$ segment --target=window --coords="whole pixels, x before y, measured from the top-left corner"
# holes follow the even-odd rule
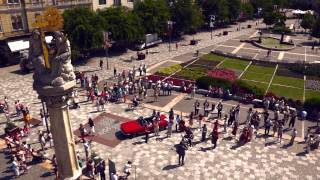
[[[3,31],[2,26],[2,22],[0,18],[0,33],[4,32]]]
[[[16,16],[11,16],[12,26],[13,31],[21,30],[23,29],[23,25],[22,18],[20,15],[14,15]]]
[[[19,4],[20,2],[20,0],[7,0],[7,4]]]
[[[133,0],[126,0],[131,3],[135,1]]]
[[[40,16],[40,13],[36,12],[34,15],[34,22],[38,22],[37,21],[38,16]]]
[[[105,5],[106,4],[106,0],[99,0],[99,5]]]

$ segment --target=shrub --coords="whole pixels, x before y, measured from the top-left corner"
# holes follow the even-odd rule
[[[304,107],[308,113],[308,117],[311,119],[315,119],[319,118],[318,115],[320,114],[318,114],[320,110],[320,98],[308,98],[310,99],[306,99],[304,103]]]
[[[166,75],[164,76],[170,75],[183,68],[182,67],[180,64],[175,64],[177,65],[174,65],[162,68],[157,71],[157,74],[160,75]]]
[[[255,94],[256,97],[261,98],[263,97],[264,93],[264,91],[260,88],[256,86],[251,85],[242,80],[237,80],[235,83],[236,89],[237,89],[235,93],[250,93]]]
[[[231,89],[232,85],[233,84],[229,81],[224,79],[210,77],[208,76],[204,76],[197,79],[196,84],[199,87],[197,88],[204,89],[208,89],[210,85],[211,86],[216,86],[226,89]]]

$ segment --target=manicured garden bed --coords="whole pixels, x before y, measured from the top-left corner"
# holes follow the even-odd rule
[[[247,66],[249,63],[249,61],[245,61],[233,58],[226,58],[223,63],[219,65],[219,68],[224,68],[228,69],[237,70],[243,71]]]
[[[295,87],[303,89],[304,87],[304,79],[300,79],[291,77],[280,76],[276,75],[273,80],[272,84],[278,84],[282,85]]]
[[[271,92],[275,94],[276,96],[280,97],[284,97],[288,99],[300,100],[301,102],[303,99],[303,94],[304,90],[302,89],[293,88],[282,86],[275,85],[271,85],[269,89],[269,92]]]
[[[282,76],[291,77],[302,79],[304,78],[304,75],[302,73],[298,73],[291,70],[287,67],[289,65],[279,65],[277,70],[276,75]]]
[[[205,55],[204,55],[200,57],[200,61],[201,60],[213,61],[220,62],[226,58],[226,57],[223,56],[210,53]]]
[[[179,64],[174,64],[176,65],[172,65],[167,67],[160,68],[155,74],[157,75],[168,76],[172,74],[181,69],[182,69],[182,66]]]
[[[187,67],[183,69],[174,75],[173,77],[182,79],[195,80],[196,80],[201,77],[206,75],[208,70],[207,68],[200,66],[189,66],[191,67]]]

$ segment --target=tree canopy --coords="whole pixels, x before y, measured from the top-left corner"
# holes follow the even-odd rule
[[[305,30],[310,29],[312,29],[314,26],[316,22],[316,20],[315,16],[309,13],[308,13],[304,15],[301,22],[301,27],[305,29]]]
[[[142,1],[138,1],[134,6],[134,12],[142,19],[144,26],[143,26],[145,30],[146,33],[157,33],[161,35],[165,32],[166,32],[167,26],[167,21],[169,20],[170,16],[170,11],[165,0],[156,0],[158,1],[150,0],[146,0]]]
[[[88,50],[92,48],[97,48],[102,46],[103,38],[102,32],[105,27],[105,24],[103,19],[90,9],[84,8],[75,8],[73,9],[65,10],[63,14],[64,22],[64,30],[70,40],[72,49],[75,49],[81,51]]]
[[[194,33],[204,24],[202,12],[200,10],[199,6],[191,0],[177,0],[172,3],[171,9],[172,19],[175,23],[174,27],[174,31],[178,32],[178,33],[182,32],[189,33]]]
[[[130,43],[142,38],[142,37],[144,33],[143,27],[141,23],[141,20],[138,16],[128,9],[124,7],[110,7],[112,8],[108,8],[101,10],[99,10],[98,13],[104,20],[106,24],[106,26],[105,30],[111,33],[110,37],[114,41],[119,44],[125,44]]]

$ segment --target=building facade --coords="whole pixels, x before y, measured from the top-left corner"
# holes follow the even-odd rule
[[[106,8],[113,6],[124,6],[129,8],[133,8],[134,2],[134,0],[92,0],[92,4],[93,10],[101,9]]]
[[[3,39],[9,37],[22,35],[31,32],[33,28],[32,25],[34,23],[37,16],[44,12],[45,9],[50,6],[54,6],[58,8],[62,13],[64,9],[75,7],[87,7],[92,8],[92,0],[0,0],[0,39]]]

